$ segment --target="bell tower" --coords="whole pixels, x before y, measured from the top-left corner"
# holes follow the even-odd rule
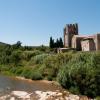
[[[64,47],[71,48],[72,46],[71,45],[72,41],[72,37],[75,35],[78,35],[78,24],[76,23],[74,24],[66,24],[66,25],[64,29]]]

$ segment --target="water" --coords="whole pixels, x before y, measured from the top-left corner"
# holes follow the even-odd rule
[[[45,97],[48,96],[48,93],[47,93],[41,97],[41,95],[39,95],[36,94],[36,91],[39,91],[40,91],[40,92],[37,92],[40,94],[41,92],[42,91],[42,94],[44,94],[43,92],[47,92],[50,91],[54,92],[57,91],[55,92],[59,91],[58,94],[59,92],[62,98],[64,99],[61,100],[65,100],[64,98],[66,97],[70,94],[66,92],[66,95],[65,94],[65,92],[63,92],[63,90],[60,86],[53,84],[51,83],[53,82],[43,81],[35,81],[25,80],[18,78],[14,77],[10,77],[2,75],[0,75],[0,100],[38,100],[41,98],[44,98],[45,95]],[[31,94],[29,98],[31,99],[21,99],[18,97],[20,96],[16,96],[20,94],[18,93],[22,94],[20,93],[23,92],[23,91],[29,94]],[[74,100],[75,97],[79,98],[79,97],[75,95],[72,95],[67,98],[72,98]],[[13,92],[16,91],[22,91],[20,92],[16,93],[18,94],[16,95],[12,95],[12,90]],[[51,96],[54,98],[56,98],[57,96],[55,95],[56,96]],[[62,92],[63,94],[64,93],[63,95],[61,95]],[[58,96],[58,100],[60,97]],[[46,99],[42,99],[40,100],[44,100]],[[47,100],[51,100],[51,99],[47,99]],[[24,98],[26,96],[22,97]],[[52,99],[52,100],[56,100],[54,99]]]
[[[55,85],[44,82],[38,81],[31,81],[19,79],[14,77],[10,77],[2,75],[0,75],[0,96],[5,94],[9,94],[11,91],[20,91],[33,92],[37,90],[44,91],[54,91],[59,89],[59,87]]]

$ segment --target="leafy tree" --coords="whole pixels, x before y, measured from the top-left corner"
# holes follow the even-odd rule
[[[17,49],[20,48],[22,43],[19,41],[17,41],[17,43],[13,45],[13,49]]]
[[[21,44],[23,44],[19,41],[17,41],[16,45],[17,47],[21,47]]]

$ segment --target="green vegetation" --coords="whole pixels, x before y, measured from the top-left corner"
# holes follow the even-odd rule
[[[50,43],[49,44],[50,48],[60,48],[58,47],[63,48],[63,41],[61,37],[59,39],[57,38],[55,43],[54,38],[53,40],[51,36],[50,38]]]
[[[75,94],[88,95],[86,96],[93,97],[97,97],[97,99],[99,98],[100,94],[100,52],[74,52],[72,51],[65,53],[58,54],[54,53],[53,49],[51,49],[48,47],[41,45],[43,46],[37,47],[32,47],[24,46],[26,47],[21,46],[21,42],[17,42],[16,44],[12,45],[5,44],[1,45],[0,46],[0,71],[2,74],[13,75],[21,76],[27,78],[29,78],[33,80],[39,80],[43,79],[52,80],[58,81],[61,85],[63,87],[67,89],[71,92]]]
[[[72,92],[78,94],[78,93],[86,95],[92,97],[96,97],[94,96],[100,95],[100,84],[99,86],[100,82],[100,53],[96,53],[90,52],[92,53],[86,52],[88,53],[84,52],[86,53],[79,53],[74,56],[67,64],[63,66],[58,74],[58,80],[62,86],[68,89]]]

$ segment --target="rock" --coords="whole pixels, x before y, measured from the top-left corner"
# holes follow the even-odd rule
[[[30,94],[24,91],[12,91],[11,95],[13,95],[17,97],[17,98],[30,100],[30,95],[33,93]]]
[[[60,97],[59,100],[64,100],[64,98],[62,97]]]
[[[62,92],[65,94],[69,94],[69,92],[67,91]]]
[[[64,94],[60,93],[57,93],[57,96],[62,96]]]
[[[0,100],[5,100],[11,96],[9,95],[4,95],[6,96],[2,96],[1,95]]]
[[[59,90],[56,90],[56,92],[59,92]]]
[[[46,92],[36,91],[34,92],[38,95],[39,99],[40,100],[46,100],[50,98],[55,98],[53,97],[57,96],[57,92],[48,91]]]
[[[15,100],[15,98],[13,97],[11,97],[10,100]]]
[[[70,100],[79,100],[79,96],[70,94],[68,98]]]
[[[16,96],[20,96],[19,97],[28,95],[28,93],[24,91],[12,91],[12,93],[11,94]]]

